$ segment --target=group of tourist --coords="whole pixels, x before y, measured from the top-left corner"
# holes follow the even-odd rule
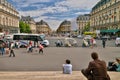
[[[118,58],[117,57],[115,62],[109,62],[108,67],[106,66],[106,62],[102,60],[100,60],[97,53],[96,52],[92,52],[91,55],[91,56],[93,60],[94,61],[89,62],[89,64],[87,68],[86,69],[82,69],[81,71],[84,76],[89,80],[110,80],[110,78],[107,72],[108,70],[111,71],[116,71],[120,72],[120,59]],[[66,64],[63,64],[63,73],[66,74],[72,74],[72,65],[69,59],[67,59],[66,62]]]
[[[94,38],[88,39],[84,39],[83,37],[83,42],[82,47],[89,47],[94,48],[92,47],[97,47],[97,44],[95,39]],[[102,45],[104,49],[106,46],[106,39],[102,39]]]
[[[92,47],[97,47],[97,44],[95,39],[94,38],[88,39],[83,38],[83,42],[82,47],[89,47],[94,48]]]
[[[0,46],[0,55],[2,55],[2,56],[6,54],[9,54],[9,57],[13,57],[11,56],[15,57],[14,49],[17,48],[15,49],[19,49],[20,45],[19,46],[19,41],[11,42],[13,41],[9,42],[11,41],[6,41],[6,43],[2,43]],[[42,53],[43,55],[43,49],[44,47],[41,43],[34,46],[33,45],[32,41],[31,40],[27,46],[27,48],[26,48],[28,53],[33,51],[33,48],[37,49],[35,50],[38,51],[38,53]]]
[[[34,47],[32,42],[31,40],[27,46],[27,52],[30,53],[28,52],[33,52],[33,48],[34,48],[36,52],[39,50],[39,54],[42,53],[43,55],[43,50],[44,46],[40,43],[39,45],[36,41],[34,45]]]
[[[3,43],[0,45],[1,55],[3,56],[3,55],[5,55],[5,54],[9,54],[9,57],[13,56],[13,57],[15,57],[15,54],[14,54],[14,48],[16,47],[14,46],[14,42],[6,42],[6,43]],[[6,48],[6,47],[8,47]],[[9,53],[10,53],[10,54]]]
[[[91,56],[93,60],[94,61],[89,62],[89,64],[87,68],[86,69],[82,69],[81,71],[84,76],[89,80],[110,80],[110,78],[107,72],[108,71],[115,71],[120,72],[120,59],[118,58],[115,59],[117,60],[113,62],[109,62],[108,64],[108,68],[106,65],[106,62],[102,60],[100,60],[97,53],[96,52],[92,52],[91,55]],[[65,64],[63,64],[63,73],[66,74],[72,74],[72,67],[73,67],[70,60],[68,59],[67,59]],[[16,48],[19,48],[19,43],[10,42],[9,47],[8,47],[10,51],[9,57],[13,56],[14,58],[15,56],[14,49],[16,45]],[[41,43],[39,44],[36,43],[34,47],[35,47],[36,50],[40,50],[39,51],[40,54],[42,52],[43,55],[43,48],[44,48],[42,44]],[[33,49],[32,42],[30,41],[27,47],[27,52],[32,52]],[[5,52],[4,47],[5,49],[5,44],[4,43],[1,45],[0,46],[1,51],[2,53],[1,52],[2,56]],[[96,42],[94,38],[92,38],[91,41],[91,46],[94,47],[96,43]],[[105,48],[105,40],[102,40],[103,48]],[[60,43],[62,42],[58,41],[57,43]],[[59,48],[61,46],[58,44]],[[85,44],[85,41],[84,42]]]
[[[111,71],[115,71],[120,72],[120,59],[118,58],[116,58],[115,61],[109,62],[108,65],[108,70]]]

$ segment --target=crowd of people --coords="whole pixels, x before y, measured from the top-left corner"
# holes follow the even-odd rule
[[[83,42],[82,47],[89,47],[94,48],[92,47],[97,47],[97,44],[95,39],[94,38],[88,39],[84,39],[83,37]]]
[[[108,65],[109,66],[107,66],[105,61],[99,59],[98,53],[94,52],[91,53],[91,59],[92,57],[93,61],[90,61],[88,67],[86,69],[82,69],[81,71],[83,75],[88,79],[86,80],[111,80],[109,75],[108,75],[107,71],[115,71],[120,72],[120,59],[118,58],[115,59],[117,60],[113,62],[109,62]],[[63,64],[63,73],[66,74],[72,74],[72,65],[70,60],[68,59],[67,59],[65,64]]]
[[[0,55],[2,55],[2,56],[6,54],[9,54],[9,57],[13,57],[11,56],[15,57],[15,54],[14,49],[19,49],[20,47],[20,42],[18,41],[12,42],[14,41],[6,41],[6,42],[1,44],[0,47]],[[28,53],[33,52],[33,49],[35,49],[36,53],[38,50],[38,53],[42,53],[43,55],[43,50],[44,46],[40,43],[41,44],[35,43],[34,46],[32,41],[28,41],[30,42],[26,45],[26,50]]]
[[[93,60],[94,61],[89,62],[89,64],[87,68],[86,69],[82,69],[81,71],[84,76],[89,80],[110,80],[110,78],[108,74],[107,73],[107,67],[105,61],[99,59],[98,54],[96,52],[92,52],[91,55],[91,56]]]
[[[108,64],[108,68],[105,61],[99,59],[98,54],[96,52],[92,52],[91,55],[91,56],[93,60],[94,61],[89,62],[89,64],[87,68],[86,69],[82,69],[81,71],[84,76],[89,80],[110,80],[110,78],[108,74],[107,75],[107,71],[115,71],[120,72],[120,59],[118,58],[115,59],[117,60],[113,62],[109,62]],[[7,46],[8,50],[6,52],[9,53],[9,57],[13,57],[11,56],[15,57],[14,48],[20,49],[19,48],[19,41],[14,42],[16,43],[12,42],[6,42],[6,44],[4,44],[4,43],[0,45],[1,53],[1,55],[4,55],[5,54],[5,47],[7,43]],[[37,50],[40,55],[40,53],[44,54],[43,53],[44,46],[40,43],[41,44],[35,43],[34,47],[32,41],[30,41],[26,48],[28,53],[33,52],[33,48],[34,48],[36,52]],[[66,61],[65,59],[65,64],[62,65],[63,70],[63,74],[72,74],[72,67],[73,67],[70,60],[68,58]],[[97,46],[96,44],[96,40],[93,38],[88,40],[84,39],[83,38],[83,42],[82,47],[90,47],[88,46],[92,47],[92,48]],[[59,39],[56,43],[57,48],[58,47],[61,47],[63,44]],[[106,41],[107,40],[102,40],[103,49],[104,47],[105,49]]]
[[[15,54],[14,54],[14,48],[15,46],[13,42],[6,41],[6,43],[3,43],[0,45],[1,55],[3,56],[3,55],[5,55],[5,54],[9,54],[9,57],[11,57],[13,55],[13,57],[15,57]],[[9,53],[10,53],[10,54]]]
[[[26,48],[28,53],[33,52],[33,47],[37,53],[38,50],[39,52],[38,51],[39,55],[41,52],[43,55],[43,50],[44,46],[40,43],[39,45],[36,41],[34,44],[34,47],[32,41],[30,41]]]
[[[120,59],[118,58],[116,58],[115,61],[109,62],[108,65],[108,70],[111,71],[115,71],[120,72]]]

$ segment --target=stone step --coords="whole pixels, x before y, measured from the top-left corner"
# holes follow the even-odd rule
[[[18,71],[20,72],[16,71],[17,72],[13,71],[14,72],[10,71],[3,71],[5,72],[1,71],[0,74],[0,80],[87,80],[81,73],[80,71],[73,71],[73,73],[71,74],[62,74],[62,71]],[[118,72],[108,72],[109,76],[110,74],[111,80],[120,80],[120,73]]]

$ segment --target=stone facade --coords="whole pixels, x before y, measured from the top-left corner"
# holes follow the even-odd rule
[[[70,33],[71,31],[71,22],[66,20],[64,21],[60,24],[60,25],[57,30],[57,33],[62,34]]]
[[[76,22],[77,20],[78,29],[78,33],[81,34],[84,28],[88,23],[89,21],[90,23],[90,14],[83,14],[85,15],[80,15],[78,16]]]
[[[42,21],[36,22],[36,33],[42,33],[47,34],[45,35],[51,34],[52,31],[50,27],[49,26],[45,21],[41,20]]]
[[[19,31],[19,14],[15,8],[9,3],[5,0],[0,0],[0,32],[4,32],[5,34],[12,33],[18,33]]]
[[[28,16],[21,16],[21,20],[19,21],[23,21],[25,23],[29,24],[30,28],[32,33],[36,33],[36,23],[32,17]]]
[[[101,0],[92,8],[90,22],[92,24],[90,24],[93,30],[109,29],[120,29],[120,0]]]

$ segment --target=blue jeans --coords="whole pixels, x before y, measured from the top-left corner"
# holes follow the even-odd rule
[[[5,51],[5,49],[3,48],[1,48],[2,55],[4,55]]]

